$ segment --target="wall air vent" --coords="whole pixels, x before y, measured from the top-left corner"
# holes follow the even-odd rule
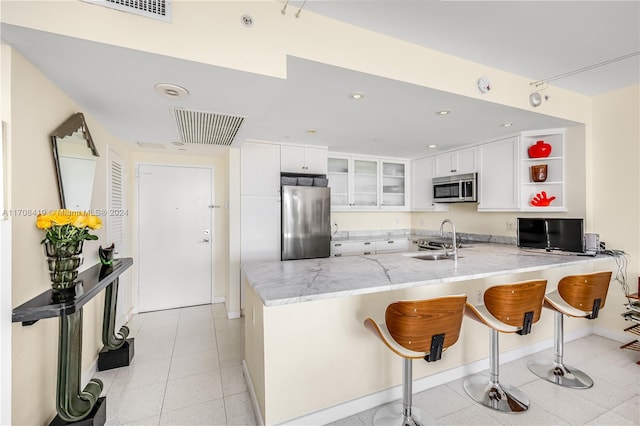
[[[83,1],[117,10],[131,13],[146,17],[164,21],[171,22],[171,0],[83,0]]]
[[[179,140],[184,143],[227,146],[231,145],[241,126],[245,117],[238,116],[198,111],[188,110],[180,108],[171,108],[177,124],[179,136]]]

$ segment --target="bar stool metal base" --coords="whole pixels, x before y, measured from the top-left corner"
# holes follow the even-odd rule
[[[508,413],[516,413],[528,410],[530,402],[524,393],[515,387],[498,383],[490,383],[489,378],[485,376],[472,376],[464,380],[464,389],[469,396],[477,402],[487,407],[500,411]]]
[[[405,416],[403,413],[403,404],[400,403],[385,405],[376,412],[373,422],[374,426],[427,426],[436,425],[435,419],[431,417],[422,410],[418,408],[412,407],[410,416]]]
[[[568,388],[581,389],[587,389],[592,387],[594,383],[592,379],[587,374],[576,368],[550,361],[542,360],[535,360],[528,363],[529,370],[537,376],[552,383]]]

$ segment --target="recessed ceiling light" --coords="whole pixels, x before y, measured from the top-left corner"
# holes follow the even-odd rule
[[[172,142],[173,145],[178,146],[182,146],[185,144],[181,142]]]
[[[444,109],[446,110],[441,110],[436,112],[437,115],[447,115],[452,111]]]
[[[189,93],[188,90],[183,87],[177,85],[165,83],[157,83],[154,87],[157,92],[171,99],[182,98],[186,97]]]
[[[513,123],[505,123],[500,125],[502,127],[509,127],[513,126]]]
[[[434,144],[430,144],[429,146],[428,144],[428,148],[435,148],[438,146]]]
[[[354,92],[349,95],[349,98],[353,100],[359,100],[363,98],[364,97],[364,93],[358,92]]]
[[[309,129],[305,131],[307,132],[305,133],[310,134],[315,134],[318,132],[314,129]]]

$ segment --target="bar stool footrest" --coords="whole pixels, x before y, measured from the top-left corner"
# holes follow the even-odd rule
[[[568,388],[581,389],[587,389],[592,387],[594,383],[592,379],[588,375],[577,368],[547,360],[533,360],[528,363],[529,370],[537,376],[552,383]]]

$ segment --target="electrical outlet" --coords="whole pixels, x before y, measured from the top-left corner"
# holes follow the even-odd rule
[[[507,221],[507,230],[510,231],[516,231],[517,227],[516,221]]]

